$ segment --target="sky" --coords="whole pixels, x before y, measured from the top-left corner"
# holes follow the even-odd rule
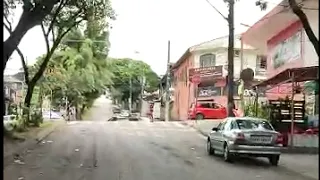
[[[170,62],[176,62],[189,47],[209,40],[223,36],[228,35],[228,25],[226,20],[221,17],[205,0],[111,0],[112,5],[115,10],[117,15],[117,19],[111,22],[112,26],[110,34],[111,50],[110,48],[109,57],[120,58],[130,58],[144,61],[149,64],[154,71],[159,75],[165,75],[167,58],[167,44],[169,39],[171,43],[171,47]],[[242,23],[251,26],[262,17],[281,0],[268,0],[270,3],[267,11],[261,11],[260,8],[255,6],[255,0],[238,0],[235,5],[235,33],[242,33],[248,28],[239,24]],[[25,56],[29,64],[33,64],[38,57],[46,52],[45,43],[40,27],[38,26],[30,30],[24,37],[20,43],[19,47]],[[22,66],[18,54],[14,53],[6,68],[6,74],[11,74],[17,72]],[[226,16],[228,9],[226,4],[221,0],[208,0]],[[18,8],[13,19],[15,27],[21,15],[22,9]],[[8,38],[8,33],[4,30],[4,39]]]

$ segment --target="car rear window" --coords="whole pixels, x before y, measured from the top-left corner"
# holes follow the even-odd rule
[[[239,128],[240,129],[258,129],[273,130],[273,129],[269,122],[268,121],[258,120],[243,120],[240,119],[236,120],[237,125]]]

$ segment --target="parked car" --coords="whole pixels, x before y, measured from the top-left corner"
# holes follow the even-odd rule
[[[210,101],[199,101],[196,106],[195,106],[194,102],[191,106],[188,113],[188,118],[191,119],[195,119],[199,120],[204,119],[223,119],[227,117],[227,111],[226,107],[225,107],[220,104]]]
[[[129,116],[129,121],[139,121],[140,120],[140,116],[139,113],[131,113]]]
[[[51,117],[50,115],[50,111],[46,111],[41,113],[43,114],[42,115],[44,119],[62,119],[62,115],[61,117],[60,113],[52,111],[51,112]]]
[[[114,106],[112,109],[113,114],[117,114],[121,113],[121,108],[117,106]]]
[[[217,152],[222,152],[225,161],[231,162],[235,156],[243,155],[257,157],[267,157],[271,165],[277,166],[280,158],[282,143],[283,139],[281,134],[274,130],[272,126],[267,120],[263,119],[254,118],[248,117],[228,117],[223,121],[216,127],[212,128],[212,132],[208,135],[207,142],[207,151],[211,156]]]

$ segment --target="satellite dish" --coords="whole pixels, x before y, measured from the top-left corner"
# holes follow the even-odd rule
[[[252,82],[254,78],[254,72],[251,68],[247,68],[243,70],[242,70],[240,74],[240,78],[245,82],[243,83]]]

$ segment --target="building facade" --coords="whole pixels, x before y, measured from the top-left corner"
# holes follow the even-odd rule
[[[267,57],[267,77],[270,78],[289,68],[296,68],[303,67],[318,66],[319,60],[318,56],[315,51],[314,48],[304,30],[301,22],[288,6],[284,6],[282,5],[288,2],[283,1],[260,20],[257,22],[242,35],[243,42],[257,48],[259,52]],[[319,2],[316,0],[309,0],[302,3],[301,2],[302,8],[308,19],[311,27],[318,39],[319,23],[318,11],[309,9],[304,7],[311,7],[315,9],[319,9]],[[268,99],[275,99],[286,96],[291,93],[291,84],[287,84],[283,84],[275,87],[268,90],[267,95]],[[302,87],[304,83],[300,83]]]
[[[199,100],[212,100],[226,107],[227,103],[226,77],[228,73],[227,69],[228,67],[227,59],[228,45],[228,37],[226,36],[202,43],[189,48],[173,66],[173,73],[174,101],[172,115],[174,119],[181,120],[186,120],[188,116],[188,110],[192,103],[194,103],[196,98]],[[249,46],[241,44],[240,36],[236,35],[235,38],[234,63],[234,69],[235,87],[234,91],[235,99],[239,99],[238,94],[237,81],[239,80],[241,69],[251,68],[255,73],[254,81],[261,81],[266,79],[266,60],[265,56],[260,56],[258,52],[253,48]],[[200,84],[196,85],[191,82],[194,74],[200,75]]]

